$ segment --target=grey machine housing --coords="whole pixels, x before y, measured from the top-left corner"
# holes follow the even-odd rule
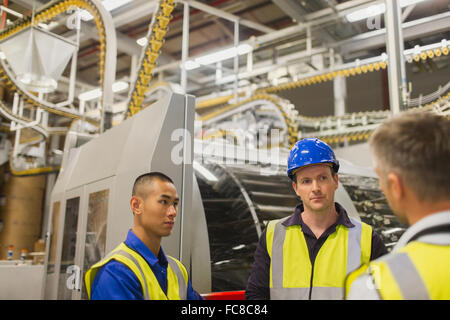
[[[75,299],[86,298],[83,277],[87,269],[124,240],[133,223],[133,215],[129,205],[134,180],[141,174],[152,171],[158,171],[166,174],[173,180],[180,198],[178,215],[171,236],[163,239],[163,247],[166,253],[181,260],[189,269],[192,254],[202,255],[206,253],[192,253],[193,246],[183,246],[183,243],[191,243],[193,233],[189,230],[193,220],[200,226],[204,217],[198,191],[194,193],[198,198],[193,197],[193,189],[198,188],[195,183],[192,170],[194,111],[195,100],[193,96],[172,93],[166,96],[148,108],[82,145],[78,147],[84,136],[71,131],[66,138],[65,154],[60,172],[51,195],[51,205],[46,244],[47,258],[45,265],[45,299]],[[206,291],[211,285],[207,283],[202,285]]]

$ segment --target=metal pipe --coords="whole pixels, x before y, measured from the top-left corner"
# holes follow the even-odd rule
[[[98,121],[91,117],[83,115],[71,109],[64,107],[59,107],[51,102],[45,101],[39,101],[40,104],[46,109],[52,112],[59,114],[61,113],[65,114],[69,114],[75,117],[84,117],[87,121],[96,122]],[[24,87],[20,81],[16,81],[15,85],[18,89],[18,90],[22,92],[24,97],[28,97],[35,100],[36,97],[29,93],[25,87]],[[11,80],[12,79],[16,78],[14,77],[11,70],[5,65],[4,61],[0,59],[1,67]],[[112,86],[111,89],[112,92]]]
[[[72,56],[71,69],[69,79],[69,89],[68,98],[67,100],[57,104],[55,104],[59,107],[61,107],[69,105],[73,102],[74,98],[75,89],[76,81],[77,61],[79,45],[80,43],[80,29],[81,19],[79,11],[77,11],[75,19],[76,19],[76,38],[77,50],[75,50]]]
[[[130,76],[130,81],[128,82],[135,81],[137,77],[138,63],[138,56],[135,54],[134,53],[131,57]],[[132,86],[130,86],[129,89],[129,94],[131,94],[130,90],[132,90]]]
[[[345,114],[346,100],[347,93],[346,84],[346,77],[337,75],[333,81],[334,105],[334,116],[342,116]],[[335,66],[335,58],[334,49],[330,48],[330,67],[332,70]],[[343,59],[338,55],[338,63],[341,64]]]
[[[386,44],[389,64],[388,67],[389,95],[390,99],[390,109],[393,114],[397,114],[405,106],[406,98],[406,76],[404,60],[404,48],[401,21],[401,10],[399,1],[385,1],[386,7],[385,17],[386,29]]]
[[[234,47],[236,51],[236,53],[234,57],[234,87],[233,87],[235,103],[239,102],[238,101],[238,92],[237,94],[238,86],[238,82],[239,62],[239,57],[237,52],[237,48],[239,44],[239,20],[234,21]]]
[[[15,125],[17,129],[19,125],[23,125],[26,126],[30,121],[25,120],[22,118],[20,110],[19,111],[19,115],[12,113],[0,100],[0,114],[6,118],[11,121],[10,130],[11,131],[15,130]],[[35,126],[31,128],[36,131],[40,134],[45,138],[49,137],[48,136],[48,132],[40,125]]]
[[[23,18],[23,15],[6,7],[2,5],[1,7],[0,5],[0,9],[3,13],[3,11],[15,16],[19,18]]]
[[[189,4],[185,2],[184,3],[183,25],[182,40],[182,55],[181,60],[182,58],[181,69],[181,88],[182,86],[184,92],[186,93],[187,87],[187,71],[185,65],[187,61],[189,53],[189,17],[190,13]]]
[[[2,16],[0,25],[0,29],[4,29],[6,24],[7,16],[6,12],[5,11],[4,13],[2,9]],[[4,7],[7,7],[8,5],[8,0],[4,0],[3,3]]]
[[[311,52],[312,48],[312,41],[311,28],[309,25],[306,29],[306,50],[309,54]]]

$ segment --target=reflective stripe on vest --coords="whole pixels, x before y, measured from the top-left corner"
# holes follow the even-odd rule
[[[368,272],[371,274],[381,298],[387,300],[398,300],[402,299],[413,300],[441,299],[450,300],[450,256],[450,247],[449,236],[442,235],[437,243],[427,243],[419,241],[412,241],[398,251],[383,258],[370,263]]]
[[[184,265],[183,267],[180,262],[171,256],[167,256],[169,265],[176,277],[177,284],[179,288],[179,293],[181,301],[182,300],[186,300],[187,298],[187,275],[185,269],[183,274]],[[175,279],[172,279],[172,282],[174,282]]]
[[[413,299],[428,300],[429,296],[426,288],[417,270],[409,257],[407,253],[401,253],[386,261],[386,262],[389,269],[396,282],[399,289],[404,299]]]
[[[123,242],[102,260],[94,265],[86,272],[85,279],[86,289],[90,300],[91,296],[91,291],[94,280],[97,273],[106,263],[113,259],[122,263],[128,267],[135,275],[140,282],[144,299],[149,300],[173,300],[186,299],[187,295],[187,284],[188,280],[187,273],[183,265],[179,261],[167,255],[169,265],[167,269],[167,296],[162,290],[153,272],[148,264],[142,256],[128,247]]]
[[[283,219],[269,222],[266,233],[266,240],[268,253],[271,258],[270,277],[270,291],[271,299],[344,299],[344,281],[347,274],[356,269],[363,263],[368,263],[370,259],[372,232],[372,227],[350,218],[355,227],[349,228],[342,225],[338,225],[335,232],[328,237],[316,257],[314,271],[310,261],[308,248],[301,227],[297,225],[286,227],[282,224],[288,217]]]

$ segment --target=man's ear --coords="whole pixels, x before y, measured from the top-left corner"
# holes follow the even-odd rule
[[[398,200],[402,199],[405,195],[405,187],[401,178],[399,175],[393,172],[389,172],[387,176],[387,186],[390,190],[391,195],[397,200]]]
[[[130,205],[131,209],[135,215],[137,214],[141,214],[142,212],[142,206],[143,202],[141,198],[137,196],[132,196],[130,200]]]
[[[296,181],[292,181],[292,186],[294,190],[294,191],[297,195],[298,196],[300,197],[297,191],[297,185]]]
[[[335,172],[333,176],[332,174],[332,177],[336,185],[335,190],[339,189],[338,188],[339,184],[338,174],[336,173]]]

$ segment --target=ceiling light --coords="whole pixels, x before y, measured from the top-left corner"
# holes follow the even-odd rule
[[[186,70],[190,70],[200,67],[200,64],[197,62],[193,60],[187,60],[184,65]]]
[[[361,20],[366,19],[370,17],[382,14],[385,12],[385,5],[386,4],[382,3],[381,4],[373,5],[370,6],[359,10],[357,10],[346,15],[346,19],[350,22],[360,21]]]
[[[104,0],[102,3],[106,10],[111,11],[112,11],[133,1],[134,0]]]
[[[102,95],[102,90],[99,88],[95,88],[95,89],[81,93],[78,97],[79,100],[88,101],[96,99],[101,97]],[[115,93],[120,92],[128,88],[129,86],[128,82],[122,81],[116,81],[112,86],[112,91]]]
[[[207,65],[232,58],[232,57],[236,56],[236,51],[235,47],[231,47],[220,51],[209,54],[199,57],[195,59],[196,62],[202,65]]]
[[[112,89],[115,93],[123,91],[129,88],[129,83],[125,81],[117,81],[112,85]]]
[[[253,50],[253,48],[250,44],[242,43],[244,44],[240,44],[237,48],[237,51],[238,55],[241,55],[249,53]]]
[[[236,47],[232,47],[198,57],[193,60],[186,61],[185,66],[186,70],[191,70],[199,67],[202,65],[208,65],[233,58],[238,55],[241,55],[249,53],[254,49],[250,44],[243,43]]]
[[[147,43],[147,37],[144,37],[140,38],[136,40],[137,44],[141,46],[145,46]]]
[[[79,100],[87,101],[91,100],[96,99],[102,96],[102,91],[99,89],[101,88],[97,88],[95,89],[81,93],[78,97]]]
[[[377,4],[366,7],[365,8],[354,11],[346,15],[346,17],[347,21],[352,22],[358,21],[382,14],[386,13],[385,12],[386,6],[385,8],[385,3],[379,3],[381,4]],[[406,7],[421,2],[426,0],[400,0],[400,7]]]

